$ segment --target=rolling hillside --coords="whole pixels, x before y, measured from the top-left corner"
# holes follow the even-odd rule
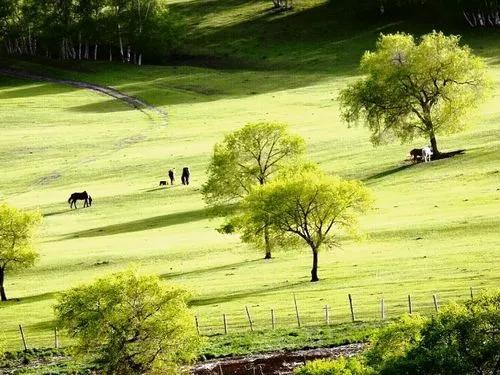
[[[299,2],[296,11],[279,15],[267,13],[268,3],[261,1],[175,1],[171,7],[189,21],[189,34],[184,49],[196,57],[184,57],[172,65],[135,67],[120,64],[90,63],[45,64],[39,61],[7,61],[10,66],[45,74],[107,85],[145,100],[168,112],[168,124],[106,96],[68,86],[0,77],[0,199],[23,208],[38,209],[45,215],[39,245],[41,259],[35,268],[7,276],[6,289],[11,301],[0,305],[0,322],[8,349],[20,348],[17,325],[22,322],[32,345],[51,345],[52,308],[58,292],[136,263],[142,272],[158,273],[164,280],[185,286],[193,292],[192,306],[204,327],[219,325],[222,313],[244,322],[244,306],[251,306],[256,321],[267,319],[270,307],[292,314],[294,292],[302,305],[321,320],[325,303],[333,306],[333,320],[349,320],[345,296],[350,292],[356,300],[358,320],[376,319],[379,299],[386,299],[389,317],[404,311],[406,294],[412,293],[416,310],[431,308],[433,292],[445,299],[468,296],[470,286],[477,290],[499,287],[500,209],[500,37],[495,31],[465,32],[463,40],[488,61],[495,90],[465,133],[440,138],[441,150],[467,149],[464,155],[425,164],[411,165],[404,161],[409,149],[427,143],[422,139],[410,145],[390,144],[373,149],[365,128],[347,128],[339,119],[337,92],[357,74],[356,66],[363,51],[372,48],[379,32],[406,31],[422,34],[438,26],[383,19],[372,22],[344,19],[336,7],[323,2]],[[309,284],[310,255],[307,249],[275,253],[275,259],[264,263],[262,254],[241,243],[237,237],[216,233],[217,220],[209,220],[200,192],[213,145],[227,133],[247,123],[262,120],[282,121],[306,139],[308,156],[328,172],[363,180],[374,192],[377,207],[361,221],[366,238],[358,243],[346,237],[342,248],[320,253],[320,283]],[[93,208],[70,211],[66,202],[70,192],[85,190],[93,194]],[[158,182],[174,166],[179,176],[175,187],[158,188]],[[192,172],[192,185],[180,186],[180,171],[188,164]]]

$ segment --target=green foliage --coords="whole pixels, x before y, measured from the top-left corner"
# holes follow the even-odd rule
[[[484,98],[489,85],[484,61],[472,53],[469,47],[460,45],[460,36],[446,36],[440,32],[434,32],[423,36],[417,44],[412,35],[401,33],[382,35],[378,40],[375,52],[365,52],[361,60],[360,70],[366,76],[342,90],[339,97],[342,108],[341,116],[345,121],[352,123],[361,120],[365,121],[371,133],[371,140],[375,145],[396,137],[403,142],[411,141],[415,136],[426,136],[430,140],[435,152],[438,152],[435,136],[441,134],[450,134],[463,130],[467,122],[467,116]]]
[[[1,300],[5,302],[6,298],[3,284],[6,271],[30,267],[34,265],[39,256],[33,245],[33,238],[36,229],[41,220],[41,215],[36,212],[24,212],[8,205],[4,203],[0,205],[0,290]]]
[[[312,281],[317,281],[317,253],[321,246],[333,246],[338,245],[337,230],[341,229],[354,235],[357,231],[359,214],[366,212],[371,205],[372,200],[369,192],[360,181],[349,181],[336,177],[328,176],[316,168],[309,167],[292,174],[286,171],[283,177],[274,180],[268,184],[254,189],[244,200],[241,224],[243,231],[243,236],[250,236],[264,231],[266,223],[279,243],[301,240],[311,248],[313,255]]]
[[[207,203],[213,205],[231,203],[245,197],[255,185],[264,184],[270,180],[281,168],[300,156],[304,153],[305,145],[301,137],[289,134],[286,125],[277,123],[266,123],[262,122],[248,124],[236,131],[225,136],[223,141],[215,145],[213,154],[208,169],[208,180],[203,187],[203,194]]]
[[[223,233],[231,233],[243,227],[241,217],[233,215],[235,211],[234,205],[238,205],[241,199],[250,193],[253,187],[263,185],[269,181],[282,169],[302,156],[305,149],[305,143],[301,137],[289,133],[286,125],[277,123],[262,123],[250,123],[242,128],[225,136],[223,141],[215,145],[214,152],[207,170],[208,180],[204,185],[202,191],[205,201],[219,214],[227,215],[230,219],[218,230]],[[272,248],[276,242],[267,227],[267,220],[263,217],[264,221],[260,223],[263,229],[252,233],[245,230],[246,235],[241,237],[246,241],[251,242],[266,251],[266,257],[270,257]]]
[[[341,357],[334,360],[322,359],[309,362],[302,366],[294,370],[294,375],[365,375],[372,374],[371,370],[364,365],[359,358],[355,357],[345,358],[346,357]]]
[[[193,323],[193,318],[186,305],[187,292],[175,287],[164,285],[156,276],[141,276],[133,271],[126,271],[98,280],[92,284],[71,289],[61,296],[55,310],[59,325],[67,329],[70,336],[76,340],[75,347],[78,353],[87,357],[104,368],[107,373],[131,374],[146,373],[159,370],[167,374],[179,373],[179,365],[189,363],[195,359],[200,342]]]
[[[399,368],[406,368],[408,373],[415,374],[428,373],[443,374],[497,374],[500,361],[500,293],[495,294],[486,295],[473,301],[469,301],[465,304],[453,304],[444,308],[442,312],[428,321],[421,332],[422,338],[418,343],[393,369],[390,373],[395,374]]]
[[[8,54],[13,55],[44,56],[58,56],[62,59],[85,60],[100,58],[108,60],[110,53],[119,54],[123,62],[132,62],[140,64],[143,54],[151,60],[160,61],[174,51],[181,43],[184,31],[178,19],[168,10],[166,0],[64,0],[60,1],[20,0],[10,0],[4,5],[0,5],[0,39],[3,43]],[[127,55],[130,47],[131,56]]]
[[[440,313],[429,319],[424,319],[420,317],[406,317],[382,330],[376,337],[366,355],[367,363],[373,367],[378,373],[391,375],[402,374],[482,374],[495,374],[500,360],[500,293],[490,294],[462,304],[452,304],[442,309]]]
[[[396,322],[390,324],[386,327],[380,330],[374,337],[370,345],[370,349],[365,354],[368,363],[375,369],[380,371],[385,368],[394,367],[394,363],[396,363],[421,341],[422,337],[421,332],[427,320],[416,313],[416,315],[405,315]]]

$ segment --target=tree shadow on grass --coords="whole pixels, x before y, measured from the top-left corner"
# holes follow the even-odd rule
[[[168,279],[166,280],[172,279],[178,277],[193,275],[194,274],[198,276],[206,274],[212,274],[216,272],[231,270],[235,269],[239,266],[256,263],[263,262],[263,259],[256,259],[254,260],[247,260],[228,264],[220,265],[212,267],[200,269],[196,269],[191,271],[185,272],[178,272],[161,274],[159,277],[163,279]]]
[[[13,89],[3,90],[5,87],[0,80],[0,99],[20,99],[38,96],[62,94],[76,91],[76,88],[50,83],[40,83],[35,81],[24,79],[17,79],[9,82],[8,87],[13,87]]]
[[[70,210],[69,209],[66,209],[62,210],[48,212],[44,212],[42,215],[45,219],[45,217],[49,217],[58,215],[70,212]]]
[[[13,305],[17,305],[28,304],[42,301],[50,299],[54,299],[57,296],[58,292],[46,292],[48,293],[44,293],[25,297],[19,298],[11,298],[6,302],[4,306]],[[2,306],[2,304],[0,304],[0,309]]]
[[[221,303],[228,302],[240,299],[244,299],[248,297],[253,297],[268,294],[272,292],[295,289],[293,288],[303,285],[309,285],[310,281],[300,281],[292,283],[284,283],[271,287],[253,288],[233,293],[215,294],[194,299],[190,301],[190,306],[201,306],[217,304]]]
[[[363,180],[365,181],[369,181],[378,179],[386,177],[399,172],[407,169],[413,166],[415,164],[407,164],[386,170],[368,177]]]
[[[107,113],[120,112],[131,111],[135,110],[135,108],[117,99],[107,99],[96,102],[71,107],[66,110],[70,111],[84,113]]]
[[[96,237],[112,235],[135,232],[161,228],[169,226],[183,224],[208,218],[208,216],[205,208],[201,209],[175,213],[163,215],[137,220],[85,230],[72,233],[60,239],[61,240]]]

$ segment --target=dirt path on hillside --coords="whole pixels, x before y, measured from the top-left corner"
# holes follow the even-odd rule
[[[166,124],[167,120],[167,113],[161,109],[142,100],[125,94],[115,89],[105,86],[103,86],[86,82],[62,79],[55,78],[47,76],[35,74],[29,72],[8,68],[0,68],[0,75],[16,78],[20,78],[61,84],[68,85],[79,88],[95,91],[106,95],[121,101],[135,108],[144,112],[151,111],[157,114]]]
[[[301,365],[310,360],[322,358],[337,358],[341,356],[352,356],[362,351],[364,344],[359,343],[357,344],[351,344],[330,348],[307,349],[294,351],[282,351],[252,355],[243,357],[228,358],[211,360],[199,363],[195,367],[190,374],[194,375],[288,375],[293,374],[293,369]]]

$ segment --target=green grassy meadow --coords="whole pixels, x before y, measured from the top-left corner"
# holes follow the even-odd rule
[[[349,320],[347,293],[353,294],[358,320],[378,319],[379,300],[384,297],[389,318],[404,312],[407,294],[412,293],[415,311],[430,310],[434,292],[443,300],[468,296],[469,291],[499,287],[500,247],[500,41],[498,32],[466,33],[463,40],[486,59],[495,85],[491,98],[483,104],[465,133],[439,137],[441,151],[466,148],[466,154],[426,164],[411,165],[403,160],[411,148],[426,144],[426,140],[415,140],[412,145],[394,144],[373,148],[363,127],[349,128],[339,120],[337,92],[356,76],[356,65],[363,51],[373,47],[378,33],[400,30],[419,33],[432,30],[433,25],[417,25],[400,21],[352,24],[348,27],[331,14],[336,9],[323,2],[300,2],[296,11],[282,15],[267,15],[268,2],[235,0],[224,2],[178,1],[171,6],[193,24],[185,48],[201,55],[217,54],[212,66],[171,65],[137,67],[99,62],[47,67],[32,61],[15,62],[16,66],[48,74],[108,85],[157,105],[169,113],[167,123],[101,94],[60,85],[0,77],[0,200],[23,208],[40,210],[44,217],[39,240],[40,261],[34,268],[6,276],[6,290],[10,301],[0,305],[0,337],[9,349],[20,349],[17,324],[23,324],[31,346],[52,344],[53,309],[58,292],[136,263],[141,272],[159,274],[163,280],[186,287],[193,292],[192,309],[199,317],[203,333],[222,332],[221,315],[227,313],[230,329],[245,326],[245,305],[251,309],[257,328],[270,327],[269,309],[276,308],[278,325],[290,324],[295,293],[306,325],[321,322],[325,303],[333,307],[332,322]],[[200,192],[213,145],[227,133],[251,121],[281,121],[306,139],[308,156],[328,172],[365,181],[376,197],[376,208],[360,221],[366,238],[359,242],[344,237],[342,248],[320,253],[319,283],[309,283],[311,255],[307,249],[277,252],[271,261],[262,260],[263,255],[239,241],[237,236],[222,235],[214,230],[219,221],[208,218]],[[71,192],[86,190],[95,198],[91,209],[70,210],[66,201]],[[176,186],[163,188],[157,186],[172,166],[177,170]],[[188,187],[180,185],[180,172],[185,164],[191,168],[192,182]],[[308,30],[300,26],[315,19],[322,21]]]

